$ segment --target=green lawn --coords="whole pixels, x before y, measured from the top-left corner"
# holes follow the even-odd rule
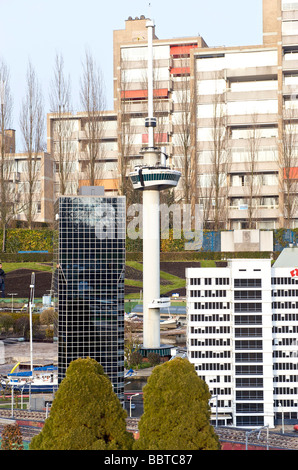
[[[184,279],[162,271],[160,271],[160,275],[161,279],[168,281],[168,285],[161,285],[160,290],[161,296],[165,294],[169,291],[185,287],[185,279]],[[125,284],[129,286],[133,286],[141,288],[144,286],[142,281],[133,280],[129,279],[125,279]],[[143,269],[143,265],[141,263],[132,261],[127,261],[127,265],[131,267],[140,271],[144,270]],[[136,294],[130,294],[124,297],[127,299],[132,299],[136,297]]]
[[[15,270],[24,269],[34,270],[51,272],[52,270],[52,265],[48,265],[36,262],[29,262],[11,263],[7,263],[3,262],[2,265],[3,270],[7,273]]]

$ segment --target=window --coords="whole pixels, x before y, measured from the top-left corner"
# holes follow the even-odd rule
[[[234,279],[234,287],[237,288],[261,288],[262,286],[262,280],[260,279]]]
[[[237,300],[243,299],[244,300],[257,300],[261,299],[262,293],[261,291],[235,291],[234,294],[234,299]]]
[[[240,312],[262,312],[262,303],[235,303],[235,313]]]

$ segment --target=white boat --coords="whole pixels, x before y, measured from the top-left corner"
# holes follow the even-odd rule
[[[30,335],[30,370],[15,372],[16,368],[18,367],[19,363],[15,366],[7,376],[1,376],[0,383],[2,389],[13,388],[14,390],[18,390],[23,393],[54,393],[58,388],[58,368],[52,365],[41,367],[33,367],[33,349],[32,320],[32,314],[34,303],[35,273],[32,273],[31,278],[30,290],[29,313]]]
[[[2,389],[13,388],[24,393],[29,393],[31,389],[31,393],[50,393],[55,392],[58,388],[58,373],[57,367],[53,366],[47,366],[45,367],[38,367],[33,370],[33,374],[29,371],[13,372],[1,377],[1,382],[0,382]]]
[[[124,318],[125,321],[132,322],[142,322],[142,319],[137,316],[137,315],[132,312],[128,313],[125,313]]]
[[[160,321],[160,328],[163,329],[167,329],[176,328],[178,324],[179,317],[175,318],[173,316],[169,316],[169,318],[165,320]]]

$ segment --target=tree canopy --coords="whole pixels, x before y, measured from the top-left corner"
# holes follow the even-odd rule
[[[208,387],[204,381],[198,377],[193,365],[187,359],[175,358],[175,359],[155,367],[146,385],[143,389],[144,397],[144,411],[139,424],[140,438],[135,444],[135,449],[144,450],[216,450],[220,449],[219,441],[210,423],[210,409],[208,401],[211,397]]]
[[[50,415],[47,419],[41,432],[31,440],[30,450],[130,450],[133,443],[133,435],[126,431],[126,412],[122,407],[117,395],[113,392],[112,385],[108,376],[104,374],[103,367],[91,358],[79,359],[72,362],[67,369],[66,376],[61,383],[54,399]]]

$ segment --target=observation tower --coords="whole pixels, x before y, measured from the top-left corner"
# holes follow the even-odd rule
[[[148,34],[148,116],[145,120],[145,126],[148,131],[148,147],[142,149],[143,159],[143,164],[136,167],[129,175],[135,190],[143,191],[143,343],[141,351],[145,357],[150,351],[162,354],[162,350],[168,350],[170,346],[160,345],[160,308],[170,306],[170,298],[160,298],[160,191],[177,186],[181,173],[166,164],[167,158],[165,153],[155,146],[154,137],[154,130],[156,126],[156,119],[153,115],[153,32],[154,22],[149,19],[146,25]]]

